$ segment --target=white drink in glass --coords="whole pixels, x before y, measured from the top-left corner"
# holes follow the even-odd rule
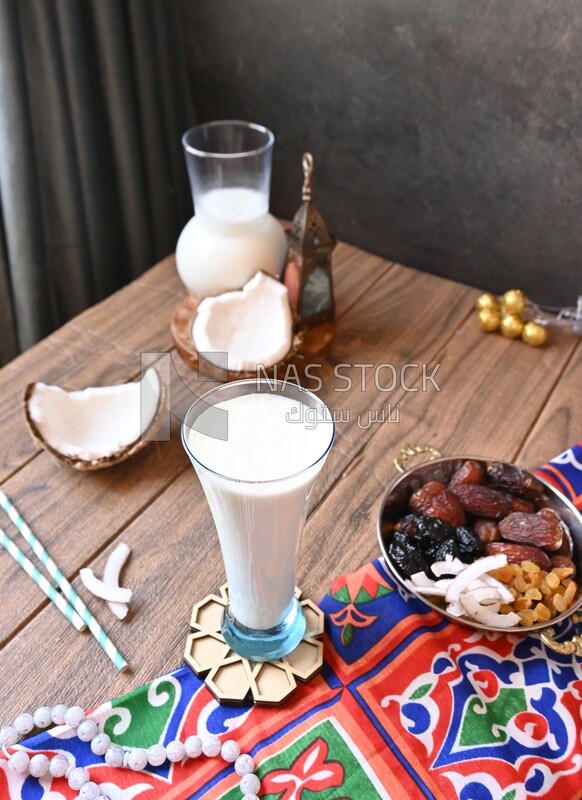
[[[241,288],[259,270],[279,277],[286,259],[287,243],[282,226],[269,212],[269,200],[274,134],[266,128],[257,124],[234,120],[220,120],[193,127],[186,132],[182,138],[196,215],[188,221],[179,238],[176,249],[176,263],[179,275],[189,291],[199,297]]]
[[[252,391],[256,381],[242,381],[247,392],[218,402],[210,409],[202,412],[191,426],[183,428],[185,444],[201,482],[212,512],[219,537],[229,588],[229,612],[238,625],[255,633],[271,631],[284,624],[297,604],[294,597],[298,551],[310,492],[333,440],[334,426],[325,406],[307,391],[302,394],[311,401],[311,407],[300,402],[301,389],[292,386],[294,396]],[[228,439],[221,439],[204,434],[205,429],[215,430],[214,424],[220,412],[227,413]],[[215,393],[237,384],[230,384],[211,393]],[[261,653],[250,653],[258,661]],[[314,397],[320,407],[313,407]]]
[[[259,269],[278,278],[284,262],[287,246],[283,229],[276,219],[269,213],[267,199],[263,193],[247,188],[218,188],[199,196],[196,206],[196,214],[187,224],[180,235],[176,249],[176,258],[179,272],[186,285],[201,296],[241,288]]]

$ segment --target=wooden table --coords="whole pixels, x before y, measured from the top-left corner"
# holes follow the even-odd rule
[[[27,382],[41,380],[75,388],[129,380],[140,373],[140,352],[173,352],[168,320],[183,292],[171,256],[103,303],[91,308],[0,371],[0,479],[2,488],[14,501],[129,661],[132,672],[119,674],[89,634],[78,634],[3,550],[0,554],[2,603],[0,673],[2,721],[7,722],[20,710],[60,702],[93,707],[181,664],[192,604],[224,582],[222,560],[207,504],[174,428],[171,441],[152,444],[128,462],[96,473],[81,473],[58,463],[32,443],[23,423],[22,396]],[[405,442],[428,443],[448,454],[471,454],[510,460],[533,468],[582,437],[582,341],[571,334],[553,334],[549,345],[540,350],[478,330],[472,309],[477,290],[407,268],[342,244],[334,252],[338,331],[328,356],[310,372],[322,381],[320,392],[337,419],[337,439],[315,491],[300,556],[299,581],[306,595],[318,600],[336,575],[353,569],[379,555],[375,525],[380,496],[396,475],[393,459]],[[122,581],[134,590],[132,610],[124,623],[114,619],[103,603],[89,596],[78,579],[79,569],[89,565],[100,575],[109,551],[121,540],[133,550]],[[179,375],[172,401],[185,406],[192,391],[199,393],[213,385],[199,382],[174,353]]]

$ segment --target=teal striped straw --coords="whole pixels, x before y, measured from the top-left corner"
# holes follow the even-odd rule
[[[80,631],[85,629],[85,624],[77,612],[67,603],[65,599],[38,569],[16,545],[8,536],[4,530],[0,527],[0,543],[26,573],[74,626]]]
[[[128,665],[124,658],[66,578],[60,569],[53,560],[48,552],[29,527],[7,496],[0,489],[0,505],[10,518],[20,533],[33,550],[49,574],[55,581],[65,597],[78,614],[119,671],[128,670]]]

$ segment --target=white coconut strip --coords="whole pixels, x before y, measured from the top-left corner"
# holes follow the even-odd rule
[[[448,588],[446,596],[447,602],[455,602],[459,601],[461,593],[475,580],[486,572],[496,569],[507,564],[507,557],[504,553],[499,555],[487,556],[476,560],[455,577]]]
[[[447,606],[446,611],[451,615],[457,617],[463,617],[466,613],[464,608],[460,602],[457,603],[452,603]]]
[[[430,586],[434,585],[434,581],[424,572],[419,572],[411,575],[410,580],[413,586]]]
[[[473,590],[470,593],[479,603],[486,604],[495,602],[500,603],[500,595],[494,587],[483,586]]]
[[[80,569],[80,574],[81,580],[87,589],[96,596],[108,601],[123,603],[129,603],[133,592],[129,589],[109,586],[95,576],[90,568]]]
[[[413,587],[417,594],[429,596],[433,596],[446,597],[446,588],[434,585],[432,586],[417,586]]]
[[[486,588],[487,584],[479,578],[470,583],[466,588],[466,591],[474,591],[478,589]]]
[[[511,612],[504,614],[500,614],[482,605],[470,594],[465,593],[461,595],[460,600],[466,611],[473,619],[489,627],[504,628],[516,626],[520,624],[520,618],[518,614]]]
[[[447,556],[444,561],[435,562],[431,567],[432,572],[438,577],[444,574],[453,575],[459,574],[467,565],[462,562],[457,558],[452,558],[451,556]]]
[[[495,587],[499,594],[501,602],[505,604],[512,604],[516,600],[506,585],[492,576],[487,574],[482,576],[483,581],[490,586]]]
[[[109,556],[106,563],[103,574],[103,583],[111,587],[119,588],[120,573],[129,555],[130,551],[129,547],[124,543],[120,543]],[[107,603],[109,608],[116,617],[121,620],[127,616],[129,609],[128,604],[109,601]]]

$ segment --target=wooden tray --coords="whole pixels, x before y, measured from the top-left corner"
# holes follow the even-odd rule
[[[194,346],[191,336],[192,327],[201,299],[192,295],[187,295],[178,302],[173,311],[170,327],[174,343],[181,356],[190,367],[218,381],[231,381],[258,377],[256,371],[245,371],[227,370],[208,361],[199,355]],[[322,355],[331,342],[335,333],[335,323],[325,323],[310,330],[300,331],[294,335],[291,349],[283,360],[261,372],[260,378],[265,374],[269,376],[284,379],[289,366],[293,365],[299,373],[309,364],[313,362],[315,356]]]
[[[228,600],[228,585],[221,586],[219,595],[211,594],[193,606],[190,625],[192,632],[188,637],[184,657],[187,664],[199,676],[206,674],[205,683],[219,703],[242,704],[249,696],[256,705],[280,705],[297,689],[297,681],[306,682],[319,672],[323,665],[323,648],[324,614],[311,600],[299,601],[308,624],[302,640],[295,650],[283,658],[266,662],[252,662],[232,651],[221,634],[222,615]],[[296,589],[296,596],[300,599],[301,591]]]

